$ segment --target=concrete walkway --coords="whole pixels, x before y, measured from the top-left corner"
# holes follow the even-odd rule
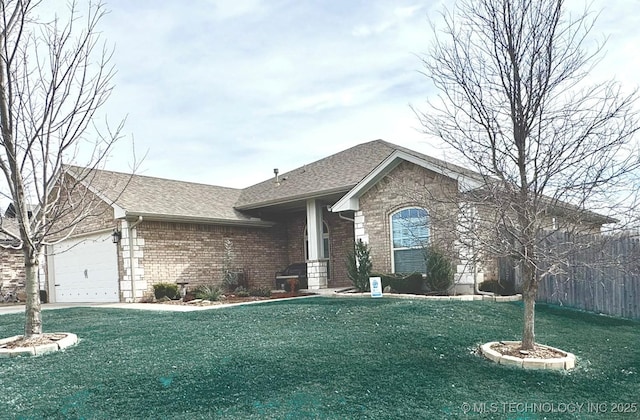
[[[255,301],[232,303],[224,303],[205,306],[146,303],[52,303],[42,304],[42,310],[52,310],[79,307],[88,307],[122,309],[126,309],[171,312],[186,312],[207,310],[231,307],[232,306],[257,304],[269,302],[273,302],[273,300],[260,300]],[[441,300],[445,301],[456,300],[462,301],[489,300],[499,302],[507,302],[521,300],[521,295],[511,296],[493,296],[471,295],[447,296],[430,296],[406,294],[388,294],[387,296],[394,298],[409,299]],[[338,293],[345,290],[345,288],[338,288],[334,289],[304,290],[300,291],[315,293],[315,295],[285,298],[279,300],[300,299],[311,298],[321,296],[356,297],[369,298],[370,293]],[[0,315],[14,313],[24,313],[25,309],[24,303],[17,305],[0,305]]]
[[[113,309],[125,309],[154,311],[173,312],[186,312],[207,310],[231,307],[241,305],[246,305],[272,302],[275,300],[259,300],[254,301],[231,303],[223,303],[204,306],[149,303],[49,303],[41,305],[42,310],[51,310],[80,307],[108,308]],[[0,305],[0,315],[15,313],[24,313],[25,309],[25,304],[19,304],[17,305]],[[285,298],[278,300],[303,299],[317,297],[327,293],[319,293],[315,295]]]

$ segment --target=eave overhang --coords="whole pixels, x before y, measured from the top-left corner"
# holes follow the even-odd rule
[[[305,201],[311,199],[319,199],[336,194],[349,192],[354,186],[348,186],[346,187],[341,187],[337,188],[290,196],[280,199],[265,200],[265,201],[254,203],[246,205],[236,206],[234,208],[241,211],[246,210],[255,210],[263,208],[289,204],[301,201]]]
[[[142,217],[144,221],[168,222],[175,223],[205,224],[214,225],[238,226],[253,227],[261,227],[268,228],[274,226],[275,223],[262,220],[258,218],[254,218],[245,220],[190,216],[163,214],[136,212],[127,212],[120,213],[115,219],[135,219],[139,217]]]

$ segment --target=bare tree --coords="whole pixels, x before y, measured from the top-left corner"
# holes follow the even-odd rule
[[[534,326],[535,302],[539,279],[553,271],[554,265],[542,265],[545,229],[569,229],[582,232],[596,232],[600,225],[614,220],[600,215],[611,215],[614,207],[627,200],[637,184],[632,179],[639,167],[639,154],[633,137],[638,130],[637,92],[626,93],[615,81],[593,82],[591,72],[600,59],[603,44],[592,44],[590,37],[596,19],[586,10],[575,17],[567,12],[564,0],[462,0],[452,9],[442,12],[442,27],[434,28],[433,48],[423,57],[424,73],[441,92],[425,111],[418,112],[426,133],[439,137],[482,176],[484,186],[461,197],[474,215],[467,233],[493,255],[510,255],[518,261],[523,277],[524,322],[521,348],[532,349],[535,343]]]
[[[26,276],[26,316],[24,337],[28,339],[42,334],[41,310],[37,275],[41,251],[53,238],[58,240],[71,234],[75,225],[96,211],[81,183],[86,183],[95,171],[84,171],[74,178],[65,176],[66,165],[84,156],[83,163],[92,169],[103,163],[108,153],[118,138],[122,123],[114,130],[107,129],[91,138],[90,132],[99,133],[94,124],[97,110],[103,105],[111,93],[114,70],[110,63],[111,51],[100,43],[98,25],[106,12],[103,4],[89,2],[82,10],[76,2],[70,2],[66,18],[55,17],[48,21],[38,16],[43,2],[35,0],[0,0],[0,166],[8,189],[2,193],[14,203],[19,232],[11,231],[0,224],[0,232],[14,238],[24,255]]]

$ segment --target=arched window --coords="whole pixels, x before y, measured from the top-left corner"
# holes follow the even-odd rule
[[[396,273],[426,272],[425,249],[429,242],[429,235],[430,231],[428,214],[426,210],[414,207],[401,209],[391,215],[392,254],[393,270]]]

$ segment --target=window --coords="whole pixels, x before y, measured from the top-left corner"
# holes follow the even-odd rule
[[[424,249],[428,244],[429,240],[429,218],[426,210],[419,208],[405,208],[391,215],[392,252],[394,273],[406,273],[415,272],[426,273],[426,265]]]

